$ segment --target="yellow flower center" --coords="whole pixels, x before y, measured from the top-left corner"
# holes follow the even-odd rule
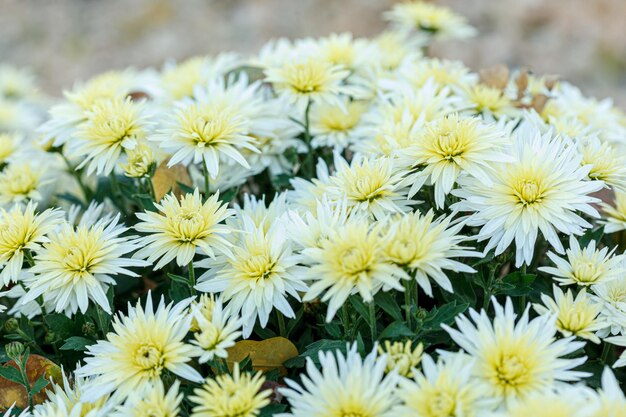
[[[163,356],[163,352],[155,345],[151,343],[147,343],[139,346],[135,354],[135,363],[142,371],[147,372],[152,376],[159,376],[164,366],[165,359]]]
[[[430,401],[428,405],[429,412],[428,416],[435,417],[454,417],[455,415],[456,402],[454,397],[450,393],[438,391]]]
[[[598,268],[597,264],[590,261],[582,260],[578,260],[572,263],[572,267],[574,279],[577,281],[585,283],[591,283],[597,281],[601,276],[603,271]]]
[[[241,265],[241,270],[244,272],[245,276],[251,280],[262,281],[271,277],[274,272],[274,270],[276,263],[272,258],[268,252],[251,256],[243,261]]]
[[[94,263],[93,255],[89,251],[79,247],[75,246],[67,249],[64,257],[63,258],[63,265],[66,270],[74,273],[81,278],[85,275],[90,274],[90,270]]]
[[[506,387],[515,388],[524,385],[528,379],[528,368],[523,359],[516,355],[507,354],[503,354],[496,363],[495,367],[496,377],[500,384]]]
[[[340,258],[339,256],[343,274],[351,276],[356,276],[369,271],[372,258],[371,254],[363,248],[355,246],[346,249],[342,252]]]
[[[520,203],[524,206],[532,205],[532,204],[541,202],[543,197],[543,193],[539,185],[536,181],[532,180],[520,180],[516,185],[514,192],[518,198]]]
[[[439,137],[437,142],[438,148],[439,153],[446,159],[452,159],[453,157],[461,155],[465,150],[465,144],[459,140],[458,136],[453,132],[443,132]]]

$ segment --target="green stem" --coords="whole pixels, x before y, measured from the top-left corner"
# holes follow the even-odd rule
[[[84,195],[85,201],[88,203],[92,198],[92,191],[83,183],[82,178],[81,172],[77,171],[75,167],[71,163],[68,158],[64,155],[62,151],[58,153],[62,156],[67,166],[68,171],[76,180]]]
[[[191,261],[190,261],[188,269],[189,269],[189,278],[191,294],[194,296],[196,295],[195,285],[196,283],[195,276],[195,272],[193,264],[193,260]]]
[[[404,282],[404,289],[405,287],[404,296],[405,320],[409,329],[413,328],[411,322],[412,321],[411,312],[412,309],[411,302],[412,285],[413,279]]]
[[[377,339],[377,333],[376,312],[375,307],[376,307],[375,303],[373,300],[368,304],[369,308],[370,327],[371,329],[372,343],[375,343]]]
[[[348,305],[348,301],[346,300],[343,304],[341,308],[341,316],[342,322],[344,329],[344,333],[346,337],[348,337],[350,333],[350,315]]]
[[[210,194],[209,181],[209,175],[208,170],[204,156],[203,157],[202,161],[203,167],[204,182],[205,194],[205,198],[209,199],[208,198]]]
[[[35,265],[35,261],[29,249],[28,249],[24,251],[24,255],[30,267],[32,267]]]
[[[108,324],[105,315],[106,314],[102,308],[99,304],[95,303],[98,322],[99,327],[102,334],[105,339],[108,332]]]
[[[601,356],[601,360],[603,364],[606,364],[611,350],[611,344],[604,342],[603,344],[603,348]]]
[[[279,335],[286,338],[288,336],[287,333],[285,321],[283,314],[279,311],[277,310],[276,309],[279,328]]]

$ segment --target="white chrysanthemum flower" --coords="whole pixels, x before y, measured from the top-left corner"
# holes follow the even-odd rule
[[[59,385],[52,383],[52,388],[47,390],[47,395],[48,399],[43,403],[35,406],[33,412],[33,417],[107,417],[117,403],[117,400],[108,396],[104,396],[94,401],[86,401],[82,394],[83,390],[93,383],[93,380],[77,377],[73,378],[72,384],[64,373],[63,380]]]
[[[561,385],[556,387],[551,387],[543,391],[531,393],[528,397],[511,402],[506,411],[502,411],[492,415],[496,417],[590,417],[591,408],[590,405],[596,398],[595,392],[583,386],[575,385]]]
[[[386,372],[389,373],[393,371],[397,372],[398,374],[409,378],[414,376],[415,370],[422,360],[424,348],[421,342],[414,348],[411,340],[407,340],[404,342],[396,342],[392,343],[387,339],[382,346],[377,347],[379,355],[385,355],[387,361],[386,364]]]
[[[395,73],[395,79],[385,79],[380,82],[383,89],[401,92],[408,84],[412,90],[420,90],[430,84],[434,85],[436,91],[444,91],[451,95],[450,88],[456,88],[466,89],[478,83],[479,77],[460,61],[452,61],[443,59],[426,57],[421,59],[405,60]],[[460,103],[461,98],[458,97],[454,100],[465,109],[471,106],[468,102]]]
[[[434,212],[431,210],[424,215],[416,212],[395,216],[388,221],[389,230],[384,251],[386,258],[393,263],[408,270],[410,275],[414,275],[416,281],[426,294],[432,297],[432,290],[430,279],[434,280],[440,287],[449,292],[453,292],[452,284],[444,270],[459,272],[474,273],[474,269],[467,265],[449,258],[456,257],[481,257],[480,253],[459,245],[468,238],[458,234],[465,224],[459,223],[451,226],[452,217],[434,219]]]
[[[265,195],[260,198],[250,194],[243,195],[243,206],[235,205],[236,216],[232,217],[227,220],[227,225],[235,230],[244,230],[250,222],[256,227],[262,229],[266,234],[274,223],[280,223],[287,210],[286,193],[275,195],[271,203],[267,207],[265,201]]]
[[[585,362],[586,357],[564,358],[583,347],[585,343],[573,341],[573,337],[556,340],[556,317],[548,315],[529,320],[529,305],[517,322],[512,301],[508,297],[503,308],[494,298],[495,316],[493,322],[484,309],[479,313],[471,308],[469,314],[474,323],[468,317],[461,315],[455,319],[458,330],[442,325],[456,343],[465,351],[475,359],[473,375],[475,382],[485,385],[488,389],[488,396],[507,403],[516,398],[524,398],[531,394],[551,388],[555,381],[575,381],[589,374],[572,370]]]
[[[307,291],[307,286],[302,280],[302,267],[298,266],[298,258],[293,254],[283,226],[278,223],[273,223],[265,233],[263,226],[256,226],[250,217],[244,215],[240,220],[241,230],[231,235],[231,254],[220,254],[213,259],[207,258],[197,263],[196,266],[209,269],[200,276],[196,288],[201,292],[220,293],[224,301],[229,301],[228,307],[233,314],[241,313],[243,322],[243,336],[248,338],[258,318],[262,328],[266,326],[271,312],[276,309],[286,317],[293,318],[295,314],[287,299],[287,294],[300,301],[299,291]]]
[[[257,148],[253,145],[254,139],[249,135],[250,127],[250,119],[243,114],[238,107],[232,105],[225,100],[213,100],[209,99],[201,102],[193,101],[181,101],[174,112],[164,123],[158,134],[154,135],[149,139],[159,142],[161,148],[172,154],[167,166],[172,166],[179,163],[186,165],[203,163],[211,178],[216,178],[220,168],[220,161],[231,160],[249,170],[250,166],[241,153],[244,149],[257,153]]]
[[[580,338],[589,340],[596,344],[600,343],[600,339],[596,336],[595,332],[607,327],[609,324],[598,317],[603,305],[593,302],[587,294],[585,289],[580,290],[574,299],[571,289],[565,293],[557,286],[553,286],[554,300],[548,294],[542,294],[541,299],[544,305],[534,304],[534,309],[539,314],[547,314],[556,316],[556,326],[560,333],[567,337],[572,335]]]
[[[278,63],[271,64],[265,68],[265,81],[272,84],[275,91],[288,102],[294,105],[297,110],[303,112],[308,103],[325,103],[331,105],[341,105],[339,98],[341,94],[349,94],[349,89],[341,83],[349,75],[349,71],[339,65],[335,65],[325,60],[317,53],[295,49]]]
[[[287,191],[287,200],[294,209],[305,211],[315,211],[319,201],[325,198],[330,200],[329,196],[325,196],[330,187],[330,174],[328,166],[324,160],[320,158],[316,166],[316,176],[308,180],[297,177],[290,179],[290,183],[293,189]]]
[[[602,284],[595,285],[591,288],[595,295],[594,300],[603,306],[600,315],[610,326],[598,333],[599,337],[603,338],[610,334],[617,335],[621,333],[626,334],[626,277],[622,276],[618,278]]]
[[[397,394],[403,404],[396,407],[396,417],[412,417],[416,416],[425,417],[457,416],[470,417],[481,417],[493,409],[494,401],[488,397],[487,392],[483,386],[473,383],[473,360],[460,352],[440,358],[436,363],[430,356],[425,355],[422,360],[422,372],[414,372],[413,379],[401,379]]]
[[[403,181],[405,171],[399,168],[397,162],[391,158],[353,158],[350,164],[336,153],[334,160],[336,171],[330,178],[330,183],[326,191],[328,196],[332,199],[346,202],[349,209],[359,212],[367,213],[377,219],[381,219],[390,214],[407,212],[411,210],[410,205],[415,202],[407,199],[408,188]]]
[[[573,284],[581,286],[588,286],[600,284],[608,282],[623,276],[626,271],[626,255],[614,255],[616,248],[609,252],[609,248],[596,249],[596,240],[591,240],[586,248],[581,249],[577,239],[572,235],[569,240],[570,244],[570,248],[566,250],[567,260],[559,257],[555,254],[549,251],[547,254],[556,267],[539,267],[537,270],[553,275],[553,278],[562,285],[568,285]]]
[[[111,71],[100,74],[81,85],[76,85],[71,92],[64,92],[66,100],[55,105],[50,108],[50,118],[38,129],[42,136],[42,143],[52,142],[53,146],[60,146],[69,141],[76,130],[77,126],[88,119],[87,112],[100,102],[125,97],[130,93],[137,82],[137,75],[132,71]]]
[[[495,248],[495,255],[502,253],[515,241],[516,253],[515,267],[531,263],[539,231],[558,253],[563,253],[564,249],[556,232],[568,235],[580,235],[592,225],[581,217],[576,211],[595,217],[600,216],[591,204],[600,201],[589,195],[603,187],[603,182],[586,180],[590,167],[580,166],[581,157],[574,146],[557,138],[552,138],[549,133],[542,136],[537,130],[520,128],[515,146],[512,151],[515,162],[495,165],[491,185],[487,185],[469,178],[460,178],[461,189],[451,192],[464,200],[450,206],[453,210],[473,212],[466,223],[470,226],[481,226],[480,232],[477,236],[478,241],[489,240],[484,252]]]
[[[401,67],[404,62],[412,62],[418,60],[422,55],[419,47],[423,44],[423,40],[416,36],[392,30],[386,30],[379,34],[372,42],[375,49],[375,54],[376,61],[382,70],[387,72],[391,72]]]
[[[107,334],[106,340],[102,340],[88,347],[84,365],[75,372],[80,376],[95,376],[94,383],[84,390],[83,394],[86,400],[95,400],[114,391],[123,398],[134,392],[147,392],[166,370],[182,378],[195,382],[202,382],[202,376],[187,363],[197,354],[196,347],[184,342],[190,328],[192,317],[184,312],[192,300],[188,299],[178,303],[166,305],[162,298],[155,312],[150,292],[143,308],[139,301],[135,307],[129,306],[128,314],[115,316],[112,323],[113,331]]]
[[[257,417],[261,409],[270,403],[269,398],[271,394],[271,390],[261,390],[265,379],[261,371],[254,374],[240,372],[238,363],[235,363],[232,375],[226,374],[219,375],[214,379],[207,379],[201,387],[194,390],[194,395],[188,398],[196,405],[192,410],[191,417]]]
[[[598,393],[597,398],[592,407],[593,412],[588,417],[618,417],[626,415],[626,397],[620,386],[619,382],[612,371],[607,367],[604,368],[601,379],[601,388]]]
[[[336,152],[341,152],[357,139],[358,131],[357,129],[362,116],[367,109],[367,103],[360,101],[350,101],[344,100],[343,106],[330,105],[323,103],[312,106],[310,120],[311,126],[310,130],[313,137],[311,143],[314,148],[329,147],[333,148]]]
[[[320,58],[334,65],[339,65],[353,73],[358,73],[367,69],[373,65],[371,58],[371,47],[366,39],[354,39],[352,34],[348,32],[338,34],[334,33],[314,41],[320,55]]]
[[[194,320],[192,324],[197,324],[197,330],[194,334],[194,339],[192,343],[198,346],[200,352],[199,363],[205,363],[214,359],[214,357],[227,358],[228,354],[226,349],[235,345],[235,341],[242,333],[240,330],[243,324],[241,319],[237,316],[231,313],[229,309],[224,310],[222,306],[222,301],[218,299],[213,305],[211,313],[209,317],[204,313],[202,307],[192,306],[191,311]]]
[[[491,185],[491,167],[496,163],[510,162],[511,160],[504,152],[504,146],[509,144],[509,140],[502,129],[494,124],[483,124],[479,118],[463,118],[457,114],[453,114],[427,124],[412,145],[403,151],[399,156],[399,164],[419,170],[407,176],[407,182],[412,183],[409,196],[413,196],[426,182],[434,185],[434,194],[437,207],[443,207],[445,196],[449,194],[460,174],[468,174],[486,185]]]
[[[125,150],[125,160],[123,164],[120,164],[120,168],[124,171],[124,175],[133,178],[142,178],[148,176],[152,167],[156,165],[156,158],[152,149],[146,141],[142,140],[137,142],[134,148]]]
[[[140,258],[146,258],[151,264],[160,258],[154,269],[159,269],[174,259],[179,266],[188,265],[192,260],[196,252],[200,250],[208,256],[214,256],[214,249],[228,252],[228,243],[222,235],[230,233],[230,229],[220,223],[232,215],[232,211],[219,201],[219,193],[214,194],[203,203],[198,190],[196,188],[193,194],[187,194],[179,201],[174,194],[168,194],[155,206],[159,212],[152,212],[136,213],[137,218],[142,221],[135,225],[136,230],[148,234],[140,239],[141,248],[134,256]]]
[[[24,140],[23,136],[17,134],[11,133],[0,132],[0,164],[9,163],[13,160],[14,156],[20,152],[24,144]]]
[[[307,357],[306,375],[302,375],[302,385],[290,379],[285,380],[288,388],[280,389],[280,393],[286,397],[291,407],[289,413],[278,414],[278,417],[345,416],[392,417],[398,416],[392,409],[398,402],[395,391],[399,378],[395,371],[385,375],[386,359],[383,355],[378,357],[375,349],[362,360],[354,344],[345,355],[340,352],[319,352],[320,370],[311,359]]]
[[[37,99],[38,94],[35,77],[31,71],[27,69],[14,67],[3,63],[0,67],[0,97],[12,100],[28,100]]]
[[[12,282],[16,282],[21,272],[25,257],[41,249],[41,245],[49,241],[47,235],[62,221],[63,213],[57,209],[48,209],[40,213],[35,213],[36,204],[29,202],[25,207],[16,205],[8,211],[0,207],[0,265],[3,269],[0,275],[0,280],[5,286]]]
[[[237,68],[239,61],[236,55],[231,53],[223,53],[213,57],[193,57],[177,64],[170,62],[165,65],[161,78],[161,85],[169,99],[177,100],[194,95],[194,91],[197,87],[206,85],[209,81],[219,77],[223,77],[229,72]]]
[[[36,275],[24,281],[29,291],[22,301],[27,302],[41,296],[48,311],[64,312],[67,316],[71,316],[79,310],[85,314],[91,300],[108,313],[112,313],[106,293],[110,285],[116,285],[113,275],[123,275],[137,277],[137,274],[127,268],[148,265],[143,261],[130,258],[126,256],[138,248],[137,241],[132,237],[120,236],[129,229],[118,223],[119,215],[112,219],[105,218],[90,227],[81,225],[76,227],[67,223],[62,224],[58,229],[48,235],[49,242],[44,243],[43,249],[38,252],[35,258],[35,265],[29,270]]]
[[[389,236],[383,236],[382,229],[386,226],[381,223],[371,226],[366,219],[357,218],[330,232],[329,237],[320,243],[320,247],[309,247],[302,251],[303,258],[302,262],[310,266],[305,275],[306,279],[311,280],[311,285],[303,300],[310,301],[324,293],[321,299],[329,304],[326,319],[329,323],[339,308],[343,305],[351,294],[359,293],[364,302],[372,302],[375,294],[382,289],[387,290],[392,288],[402,291],[401,279],[409,279],[408,275],[399,267],[391,262],[385,255],[385,248],[388,244]]]
[[[512,100],[502,90],[479,83],[461,90],[460,94],[464,97],[465,102],[469,102],[471,113],[478,114],[487,119],[499,119],[506,116],[511,117],[520,116],[521,110],[515,107]]]
[[[336,229],[341,227],[347,222],[350,215],[345,202],[331,202],[326,198],[322,198],[317,204],[314,211],[304,211],[301,213],[291,210],[287,214],[286,225],[289,236],[299,250],[315,247],[321,248],[323,243]],[[352,216],[359,216],[358,212]]]
[[[610,145],[609,143],[600,141],[597,137],[593,137],[588,140],[578,140],[578,148],[583,157],[581,165],[591,165],[592,167],[588,175],[590,179],[603,181],[610,187],[626,192],[626,158],[620,150]]]
[[[626,191],[615,190],[615,196],[614,205],[610,205],[605,203],[601,203],[602,210],[605,217],[600,223],[604,223],[604,233],[613,233],[626,230]]]
[[[23,160],[25,161],[16,161],[5,167],[0,173],[0,204],[4,204],[21,203],[27,200],[42,201],[47,197],[49,185],[54,181],[54,177],[50,173],[46,166],[43,166],[35,162]]]
[[[407,1],[396,4],[390,11],[384,13],[385,18],[390,21],[400,30],[409,31],[419,31],[429,36],[437,38],[465,38],[473,36],[476,32],[474,28],[468,24],[464,17],[455,13],[448,8],[418,0],[416,1]]]
[[[117,407],[117,409],[109,415],[113,417],[179,417],[180,405],[183,398],[183,394],[179,392],[180,381],[176,379],[167,392],[161,380],[157,380],[147,389],[145,394],[142,393],[132,392],[122,406]]]
[[[78,126],[71,140],[65,145],[64,152],[70,157],[83,160],[76,169],[86,168],[88,174],[109,175],[120,161],[122,153],[127,150],[134,150],[138,142],[148,136],[150,123],[142,104],[138,104],[129,97],[119,97],[108,100],[100,100],[86,112],[87,120]]]

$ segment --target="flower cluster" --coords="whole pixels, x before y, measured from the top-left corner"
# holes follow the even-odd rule
[[[618,417],[626,415],[623,389],[626,337],[626,115],[609,102],[588,98],[570,83],[500,66],[475,73],[461,63],[427,56],[432,40],[469,37],[476,31],[453,11],[424,1],[399,3],[384,15],[391,28],[371,40],[346,33],[308,39],[271,41],[252,57],[226,53],[213,57],[197,57],[159,69],[110,71],[78,84],[50,105],[47,118],[29,73],[0,66],[0,285],[1,349],[0,409],[25,409],[23,416],[252,417],[276,415],[284,417],[503,417],[532,416]],[[59,377],[33,379],[27,364],[38,359],[59,367]],[[1,392],[25,392],[13,397],[9,405]]]

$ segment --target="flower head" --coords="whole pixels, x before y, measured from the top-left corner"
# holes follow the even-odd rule
[[[302,417],[319,416],[340,417],[351,416],[390,417],[398,415],[392,411],[392,407],[398,402],[394,392],[398,381],[398,375],[394,372],[385,375],[386,359],[383,355],[378,358],[376,349],[362,359],[354,344],[345,355],[338,351],[334,352],[319,352],[319,359],[321,370],[316,367],[311,359],[307,357],[306,374],[301,376],[303,383],[299,384],[291,380],[286,380],[288,388],[279,390],[287,399],[291,407],[290,413],[279,414],[279,417]]]
[[[246,373],[242,374],[239,369],[239,365],[235,363],[232,375],[224,374],[219,375],[214,379],[207,379],[201,387],[194,390],[194,395],[189,398],[196,405],[192,410],[191,417],[255,417],[259,415],[261,409],[270,403],[269,398],[271,391],[261,389],[266,377],[260,372],[253,375]]]
[[[180,409],[180,404],[183,398],[183,394],[179,392],[180,381],[176,380],[166,393],[162,380],[156,380],[152,386],[146,390],[146,394],[134,392],[132,392],[123,405],[118,407],[111,415],[114,417],[178,417]]]
[[[136,241],[131,238],[120,236],[129,229],[118,223],[119,216],[112,219],[105,217],[92,226],[82,225],[76,227],[66,222],[48,236],[49,242],[45,243],[35,258],[35,265],[29,270],[36,275],[25,280],[28,292],[23,302],[31,301],[42,295],[45,304],[50,311],[63,312],[70,317],[79,310],[85,314],[91,300],[111,315],[111,307],[106,295],[109,285],[115,285],[114,275],[139,276],[127,268],[134,266],[147,266],[146,262],[125,256],[137,249]]]
[[[220,223],[232,215],[232,211],[219,201],[219,193],[214,194],[203,203],[197,188],[193,194],[187,194],[179,201],[174,194],[167,194],[159,204],[154,204],[160,213],[147,211],[143,213],[137,213],[137,218],[142,221],[135,225],[135,229],[148,234],[141,238],[142,249],[137,252],[135,256],[141,258],[147,258],[148,262],[152,263],[160,258],[154,269],[159,269],[174,259],[179,266],[189,265],[198,249],[210,256],[214,256],[214,249],[217,248],[224,251],[228,251],[228,243],[222,235],[229,233],[230,229]]]
[[[137,145],[138,141],[147,137],[149,125],[147,117],[142,113],[141,106],[129,98],[119,98],[99,101],[87,112],[88,116],[87,120],[79,125],[73,139],[66,145],[68,155],[82,158],[82,162],[77,168],[87,167],[87,174],[109,175],[118,163],[121,155],[126,150],[133,150]]]
[[[404,342],[396,342],[392,343],[386,339],[383,346],[378,345],[378,352],[381,356],[385,355],[387,361],[386,372],[389,373],[395,370],[400,375],[407,377],[412,377],[414,373],[414,369],[419,365],[422,359],[423,350],[423,346],[420,342],[414,349],[411,340],[408,340]]]
[[[196,355],[196,348],[183,341],[190,329],[191,317],[184,312],[192,300],[166,305],[162,298],[155,311],[150,293],[143,308],[139,302],[135,307],[129,306],[128,314],[114,317],[112,325],[114,330],[107,334],[106,338],[87,348],[87,357],[83,366],[76,371],[79,376],[95,376],[94,383],[83,393],[86,399],[96,399],[114,391],[123,398],[134,392],[147,394],[154,383],[160,379],[164,371],[167,370],[180,377],[196,382],[201,382],[203,377],[186,362]]]
[[[234,315],[241,312],[244,326],[244,338],[249,336],[258,317],[262,327],[266,327],[271,311],[275,308],[287,317],[296,317],[287,299],[287,294],[300,301],[299,291],[306,291],[307,287],[302,280],[298,260],[293,254],[284,228],[278,223],[273,224],[266,233],[263,228],[255,225],[252,220],[244,215],[241,231],[231,235],[232,250],[231,254],[220,254],[214,259],[207,258],[196,265],[209,269],[200,278],[196,287],[200,292],[221,293],[223,299],[229,302],[229,307]]]
[[[578,241],[573,235],[570,239],[570,248],[566,250],[567,260],[561,258],[549,251],[547,255],[557,267],[538,267],[539,270],[553,275],[554,279],[562,285],[575,284],[581,286],[589,286],[608,282],[622,276],[626,271],[626,256],[622,255],[614,255],[615,249],[609,252],[609,248],[596,249],[596,240],[591,240],[586,248],[581,249]]]
[[[605,233],[614,233],[619,231],[626,230],[626,191],[615,190],[615,196],[614,205],[610,205],[606,203],[601,203],[603,213],[606,217],[606,219],[601,221],[604,225],[604,229]]]
[[[439,208],[444,207],[444,198],[452,189],[458,178],[462,173],[471,175],[477,180],[487,185],[492,184],[490,168],[495,162],[502,163],[510,160],[503,151],[504,145],[508,144],[508,139],[498,126],[483,123],[477,118],[462,118],[457,113],[427,124],[412,146],[408,147],[401,155],[400,160],[418,171],[408,177],[412,185],[409,196],[414,195],[427,180],[435,186],[435,202]]]
[[[549,314],[557,316],[556,327],[564,336],[568,337],[573,335],[596,343],[600,343],[600,339],[593,333],[606,327],[608,324],[598,317],[599,314],[602,309],[602,305],[594,302],[587,294],[584,288],[574,297],[570,289],[565,293],[557,286],[553,286],[554,299],[550,298],[547,294],[542,294],[541,298],[543,305],[535,304],[534,307],[539,314]]]
[[[0,204],[20,203],[29,200],[40,201],[44,199],[43,188],[45,185],[51,182],[50,177],[45,175],[45,167],[29,162],[13,162],[0,172]]]
[[[511,299],[507,298],[504,308],[494,300],[495,317],[492,321],[484,310],[479,313],[471,308],[470,316],[474,323],[468,317],[461,315],[456,318],[457,331],[446,325],[442,325],[452,338],[461,348],[475,359],[473,375],[478,383],[483,384],[489,391],[488,395],[498,400],[508,402],[513,399],[526,397],[531,394],[550,388],[555,381],[575,381],[588,374],[572,370],[586,361],[586,357],[564,358],[584,346],[584,342],[575,342],[572,337],[557,340],[555,336],[557,330],[554,316],[546,315],[529,320],[528,307],[517,322]]]
[[[209,317],[207,317],[206,311],[199,303],[192,307],[192,315],[197,326],[192,343],[198,346],[201,352],[199,363],[204,363],[210,361],[215,357],[226,358],[228,355],[226,349],[235,345],[235,340],[242,334],[240,329],[242,325],[242,320],[228,310],[223,309],[221,300],[217,300],[213,304]]]
[[[40,250],[42,244],[49,241],[47,236],[62,220],[62,212],[56,209],[48,209],[40,213],[35,213],[36,204],[30,202],[24,207],[16,204],[11,210],[0,209],[0,266],[3,267],[0,277],[4,285],[16,281],[20,275],[26,251],[35,252]]]
[[[424,1],[419,0],[417,1],[407,1],[396,4],[391,11],[385,13],[385,17],[393,23],[400,29],[410,31],[420,31],[433,37],[448,38],[463,38],[472,36],[475,32],[474,28],[467,24],[466,20],[461,16],[455,13],[448,8],[432,4]]]
[[[488,399],[484,387],[472,383],[473,361],[464,354],[458,353],[445,356],[436,363],[430,356],[426,355],[422,361],[422,372],[417,372],[412,379],[404,379],[399,382],[398,397],[404,403],[396,408],[397,417],[438,417],[449,416],[480,417],[493,408],[493,401]]]
[[[389,229],[388,233],[389,237],[386,241],[385,254],[390,261],[397,265],[408,269],[410,273],[414,275],[417,282],[428,295],[432,297],[432,289],[429,278],[433,280],[446,291],[453,292],[452,285],[444,270],[473,273],[475,269],[449,258],[456,257],[475,257],[481,254],[458,245],[467,239],[458,234],[464,223],[460,223],[451,226],[452,217],[434,219],[434,213],[431,209],[425,216],[418,212],[395,216],[388,221]]]
[[[389,237],[382,236],[382,224],[371,226],[366,219],[358,218],[343,225],[335,230],[322,242],[320,247],[305,248],[302,252],[305,258],[304,262],[310,266],[305,275],[312,283],[303,300],[308,302],[323,293],[322,301],[329,302],[326,320],[329,322],[350,295],[358,292],[365,302],[372,302],[374,295],[381,289],[388,290],[392,288],[402,290],[399,279],[407,279],[408,275],[399,267],[389,261],[384,252]]]
[[[580,166],[581,156],[577,153],[576,148],[557,138],[551,138],[549,133],[543,136],[536,131],[520,128],[513,152],[514,162],[496,165],[493,175],[493,185],[487,185],[469,178],[461,181],[462,189],[453,191],[462,201],[451,206],[453,210],[473,212],[466,223],[470,226],[482,226],[477,237],[479,241],[489,240],[484,252],[495,248],[495,255],[501,254],[515,240],[516,254],[516,266],[531,262],[537,237],[540,232],[559,254],[564,251],[556,231],[569,235],[581,235],[585,229],[592,226],[576,212],[580,211],[590,216],[599,217],[598,212],[590,205],[599,201],[589,195],[603,187],[603,182],[586,180],[589,167]]]

